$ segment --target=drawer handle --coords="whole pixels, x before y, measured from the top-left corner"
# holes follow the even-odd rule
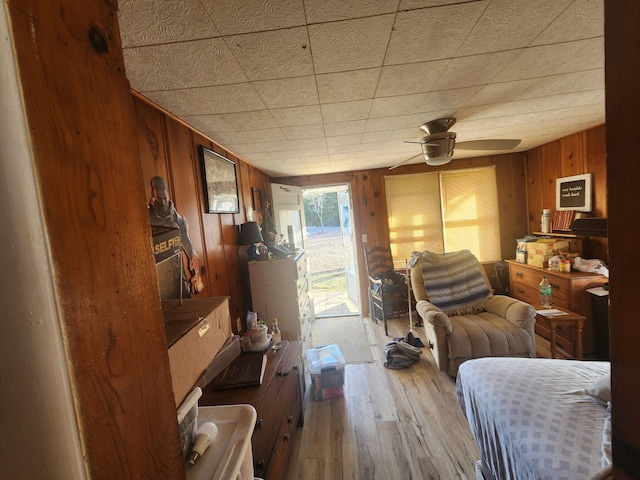
[[[262,419],[258,419],[258,420],[255,427],[258,430],[262,430],[263,428],[263,421]]]
[[[524,294],[524,290],[520,288],[518,288],[517,291],[518,293],[523,294]]]
[[[560,286],[558,284],[552,283],[549,285],[554,289],[559,290]]]
[[[517,276],[521,278],[524,276],[523,273],[519,272],[516,272],[516,276]]]
[[[287,371],[279,370],[277,373],[277,375],[283,377],[288,376],[289,372]]]
[[[289,416],[287,420],[288,423],[291,424],[293,423],[293,416]]]
[[[258,460],[260,461],[256,462],[256,471],[262,473],[263,469],[264,471],[265,461],[263,460]]]
[[[285,437],[283,438],[285,442],[288,442],[290,437],[289,433],[287,433],[283,436]]]

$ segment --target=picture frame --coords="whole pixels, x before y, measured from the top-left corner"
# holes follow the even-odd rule
[[[590,212],[592,208],[592,173],[576,175],[556,179],[556,211],[565,211],[569,210],[583,212]]]
[[[202,175],[204,186],[205,207],[206,213],[240,213],[239,202],[236,166],[235,162],[200,144],[200,151]]]

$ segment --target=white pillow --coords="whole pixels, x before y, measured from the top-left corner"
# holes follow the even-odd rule
[[[605,407],[607,406],[607,403],[611,401],[611,389],[610,374],[606,374],[598,379],[592,384],[585,389],[585,393],[591,397],[596,403]]]

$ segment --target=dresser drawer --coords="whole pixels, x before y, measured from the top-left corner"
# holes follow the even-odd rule
[[[544,275],[546,275],[552,288],[552,303],[563,308],[569,308],[571,289],[569,279],[549,273],[515,267],[511,263],[509,272],[513,296],[529,303],[538,309],[540,305],[540,299],[538,286]]]

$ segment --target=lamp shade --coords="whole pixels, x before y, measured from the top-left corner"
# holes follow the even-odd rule
[[[258,224],[255,222],[248,222],[241,224],[240,228],[239,241],[239,245],[251,245],[256,243],[260,243],[264,241]]]

